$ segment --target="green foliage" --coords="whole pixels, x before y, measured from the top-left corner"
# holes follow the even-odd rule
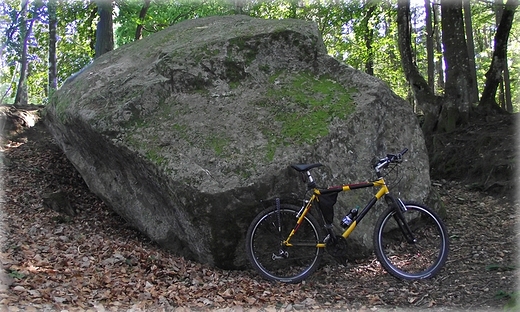
[[[13,0],[0,1],[0,42],[1,46],[0,55],[1,68],[0,77],[0,85],[2,104],[6,103],[13,104],[16,91],[17,76],[19,69],[18,61],[20,61],[21,49],[20,29],[21,19],[21,1]]]
[[[57,45],[58,75],[58,85],[61,85],[68,77],[77,72],[90,63],[94,56],[95,35],[97,20],[97,9],[95,5],[89,1],[84,0],[80,1],[66,2],[61,2],[57,9],[58,21],[58,35],[60,38]]]
[[[387,82],[398,95],[406,97],[408,93],[408,87],[401,66],[397,42],[397,28],[395,24],[395,5],[384,1],[377,1],[373,2],[375,10],[364,28],[362,21],[366,18],[366,1],[355,0],[342,2],[320,1],[308,1],[300,2],[288,0],[274,0],[272,1],[263,1],[249,8],[249,15],[256,17],[281,19],[286,18],[297,18],[316,22],[320,31],[329,54],[357,69],[365,71],[368,59],[372,57],[374,61],[374,75]],[[366,49],[365,37],[368,31],[372,31],[374,36],[371,50]]]
[[[19,271],[13,269],[9,269],[9,273],[8,274],[11,278],[18,279],[22,279],[26,277],[27,276],[23,273]]]
[[[58,19],[57,32],[58,39],[57,50],[58,85],[60,85],[72,74],[78,71],[91,61],[93,54],[92,50],[96,19],[95,6],[89,1],[64,1],[58,1],[57,12]],[[29,102],[37,104],[45,104],[48,97],[47,91],[48,81],[48,45],[49,39],[48,30],[47,1],[30,1],[28,19],[33,20],[33,26],[28,42],[28,72],[27,79]],[[19,27],[20,20],[19,13],[19,1],[10,0],[0,3],[0,31],[6,35],[2,40],[2,63],[2,72],[0,78],[1,89],[7,90],[11,86],[6,98],[14,98],[19,72],[19,66],[21,51]]]
[[[471,16],[474,42],[475,46],[475,63],[477,74],[477,82],[480,96],[483,90],[486,78],[485,76],[490,66],[494,49],[494,37],[497,29],[496,12],[496,2],[471,1]],[[520,111],[520,86],[517,81],[516,77],[520,74],[520,37],[516,34],[520,33],[520,20],[516,15],[512,27],[508,43],[508,67],[511,79],[511,89],[513,100],[514,112]],[[414,8],[412,18],[417,26],[412,32],[416,34],[413,43],[415,47],[416,57],[416,63],[423,74],[426,78],[426,71],[425,64],[427,63],[426,59],[425,36],[423,17],[424,13],[421,5]],[[501,90],[498,90],[497,97],[500,97]],[[441,87],[437,90],[442,91]]]
[[[327,1],[303,0],[255,0],[242,2],[224,0],[151,0],[143,19],[138,16],[145,5],[145,0],[116,0],[114,14],[115,41],[117,47],[134,41],[138,24],[143,26],[143,36],[148,36],[180,21],[214,15],[224,15],[240,13],[255,17],[277,19],[293,18],[314,21],[317,25],[329,54],[362,71],[366,71],[372,60],[374,75],[385,81],[401,97],[408,97],[409,87],[402,71],[397,43],[396,2],[379,0]],[[58,87],[71,75],[90,63],[93,59],[96,27],[98,19],[95,2],[89,0],[57,1],[58,34],[57,53]],[[48,31],[47,0],[28,0],[28,19],[33,21],[32,33],[29,37],[29,58],[27,83],[29,103],[45,103],[47,97],[48,45]],[[3,0],[0,4],[1,59],[0,96],[5,104],[13,101],[19,77],[20,48],[20,0]],[[494,36],[496,30],[495,5],[491,2],[474,1],[471,6],[479,90],[483,91],[486,72],[491,62]],[[520,24],[518,16],[514,21],[509,40],[508,55],[508,66],[515,112],[520,109],[520,85],[517,78],[520,74],[520,37]],[[426,76],[426,55],[423,4],[414,4],[411,9],[413,44],[417,67]],[[366,42],[371,37],[369,48]],[[442,87],[436,89],[442,93]]]
[[[144,5],[144,1],[140,0],[118,0],[119,15],[115,18],[116,27],[115,31],[116,35],[116,44],[119,46],[126,44],[135,40],[135,35],[138,24],[143,26],[143,37],[150,35],[176,23],[190,19],[215,15],[224,15],[232,13],[232,9],[231,2],[223,0],[152,0],[145,16],[141,21],[139,14]]]

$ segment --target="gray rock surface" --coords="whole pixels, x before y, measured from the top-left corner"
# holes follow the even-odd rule
[[[277,196],[303,195],[305,188],[296,173],[288,167],[291,163],[320,162],[327,166],[313,170],[320,185],[335,185],[345,182],[365,181],[374,178],[371,165],[374,157],[408,148],[407,161],[401,166],[400,175],[404,178],[399,185],[404,198],[425,201],[430,194],[428,159],[421,131],[411,107],[379,80],[347,66],[328,56],[315,23],[297,20],[268,20],[237,16],[190,20],[173,26],[158,33],[105,54],[65,83],[55,94],[45,112],[45,123],[66,155],[83,177],[90,189],[130,223],[149,237],[174,253],[223,268],[239,268],[245,266],[244,239],[248,224],[263,207],[260,200]],[[352,256],[362,256],[370,250],[373,226],[378,215],[370,213],[351,237],[360,248]],[[374,193],[370,191],[355,191],[340,196],[336,209],[336,224],[346,212],[357,205],[363,206]]]

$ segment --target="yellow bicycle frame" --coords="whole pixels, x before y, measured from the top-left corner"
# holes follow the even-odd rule
[[[347,184],[340,186],[321,190],[317,188],[313,188],[313,194],[307,203],[297,221],[295,226],[291,231],[287,239],[282,242],[282,246],[293,246],[290,241],[302,223],[305,217],[310,210],[312,206],[317,200],[319,195],[323,193],[337,191],[344,192],[357,189],[371,187],[379,187],[379,189],[374,196],[351,224],[341,235],[346,239],[353,231],[359,222],[374,205],[375,203],[385,195],[389,193],[389,190],[383,178],[379,178],[378,180],[371,182],[366,182],[354,184]],[[318,248],[322,248],[326,247],[326,243],[319,243],[315,246]]]

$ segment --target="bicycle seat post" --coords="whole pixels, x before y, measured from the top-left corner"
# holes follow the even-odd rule
[[[306,175],[307,173],[307,178],[308,182],[307,185],[309,189],[312,189],[316,187],[316,184],[309,170],[308,172],[307,170]]]
[[[291,167],[302,174],[302,179],[305,183],[304,172],[306,172],[307,178],[307,185],[309,189],[313,189],[316,188],[316,184],[310,172],[311,169],[314,168],[322,166],[322,164],[318,163],[311,163],[307,164],[292,164]]]

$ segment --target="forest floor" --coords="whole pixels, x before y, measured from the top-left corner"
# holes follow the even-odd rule
[[[427,308],[439,311],[504,311],[518,295],[518,242],[519,206],[510,196],[480,192],[460,181],[439,180],[432,183],[450,213],[445,220],[449,231],[451,247],[446,267],[433,279],[410,282],[399,280],[384,272],[373,257],[344,266],[328,265],[321,268],[307,280],[299,284],[282,284],[265,281],[252,271],[229,271],[212,268],[168,253],[131,228],[91,192],[40,122],[13,138],[3,140],[1,148],[1,208],[0,257],[2,272],[0,276],[0,311],[187,311],[191,310],[276,311],[310,310],[351,311],[417,310]],[[66,217],[44,206],[43,197],[58,190],[65,192],[77,213],[76,217]]]

